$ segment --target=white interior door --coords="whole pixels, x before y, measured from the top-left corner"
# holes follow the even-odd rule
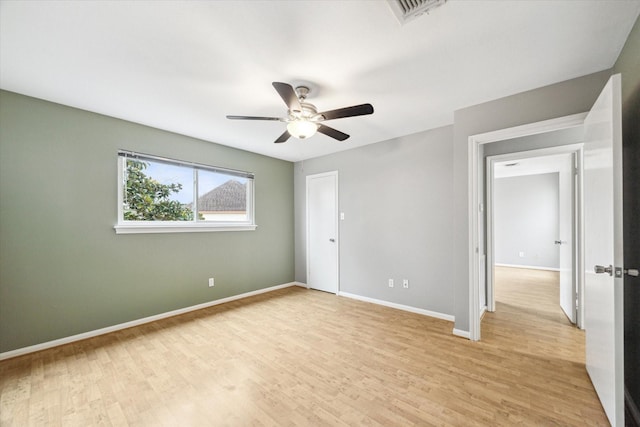
[[[559,181],[558,238],[555,243],[559,246],[559,264],[560,272],[559,276],[560,288],[559,296],[561,308],[572,323],[576,324],[576,290],[574,276],[574,258],[573,254],[574,242],[573,234],[574,230],[574,199],[573,195],[574,189],[574,154],[567,154],[562,160],[562,164],[559,171]]]
[[[307,285],[311,288],[334,293],[338,292],[338,175],[336,171],[322,174],[307,176],[306,186],[307,208]]]
[[[622,163],[620,75],[614,75],[610,79],[585,120],[584,171],[585,286],[586,365],[593,384],[612,426],[624,426],[623,309],[623,274],[616,274],[616,267],[623,267],[622,216]]]

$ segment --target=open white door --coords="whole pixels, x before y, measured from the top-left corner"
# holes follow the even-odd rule
[[[559,246],[559,263],[560,271],[559,275],[560,289],[559,295],[560,305],[565,314],[572,323],[576,324],[576,287],[574,271],[574,225],[575,221],[574,202],[574,175],[575,177],[574,159],[575,153],[565,155],[559,173],[559,205],[558,238],[554,243]]]
[[[620,74],[611,77],[585,120],[584,171],[585,289],[586,366],[590,377],[612,426],[624,426],[623,303],[622,176],[621,105]]]
[[[321,174],[307,176],[306,185],[307,209],[307,284],[310,288],[334,293],[338,293],[338,229],[337,225],[338,217],[338,177],[337,172],[330,172]]]

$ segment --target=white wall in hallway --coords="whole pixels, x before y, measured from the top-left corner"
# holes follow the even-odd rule
[[[495,260],[496,264],[516,265],[555,269],[559,268],[559,248],[553,242],[558,239],[558,211],[559,189],[558,172],[545,174],[503,178],[496,179],[494,183],[494,192]]]

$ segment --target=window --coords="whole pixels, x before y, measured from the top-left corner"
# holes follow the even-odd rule
[[[125,151],[120,151],[118,161],[118,222],[115,227],[116,233],[151,233],[205,231],[251,230],[256,229],[253,212],[253,174],[251,173],[173,160]]]

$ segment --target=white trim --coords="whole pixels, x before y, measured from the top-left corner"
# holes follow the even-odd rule
[[[470,332],[454,328],[452,332],[453,335],[464,338],[468,339],[472,339],[470,337]]]
[[[427,316],[449,321],[456,321],[454,316],[437,312],[391,302],[385,301],[340,291],[338,294],[340,296],[358,300],[361,301],[371,303],[388,307]]]
[[[468,201],[468,223],[469,237],[468,256],[469,268],[468,272],[469,290],[469,325],[468,338],[473,341],[480,340],[479,291],[479,255],[478,217],[477,210],[479,206],[478,182],[481,181],[478,176],[478,158],[479,144],[475,141],[472,135],[468,140],[468,192],[469,196]]]
[[[494,197],[495,163],[503,161],[507,161],[558,154],[565,154],[576,153],[581,156],[583,143],[576,143],[567,145],[557,146],[540,149],[501,154],[487,157],[485,166],[487,175],[485,192],[486,200],[486,249],[487,269],[486,290],[488,311],[495,312],[495,280],[492,265],[519,268],[524,268],[557,271],[561,269],[495,263],[494,231],[495,227],[494,220]],[[573,236],[573,241],[574,245],[573,252],[576,257],[581,253],[579,244],[577,240],[578,236]],[[575,211],[573,221],[578,225],[579,218],[581,212]],[[572,192],[577,193],[577,188]],[[580,173],[579,178],[583,175]]]
[[[484,315],[487,311],[487,307],[486,305],[482,307],[480,311],[480,318],[482,319]]]
[[[485,230],[486,240],[486,257],[485,261],[486,277],[485,284],[486,302],[487,310],[491,312],[496,312],[495,296],[494,257],[494,236],[493,232],[494,228],[494,208],[493,204],[494,196],[494,185],[495,173],[491,157],[487,157],[485,167],[486,179],[485,198],[487,199],[485,213],[486,232]]]
[[[479,228],[477,211],[479,194],[479,186],[482,181],[479,175],[479,145],[515,138],[539,134],[574,127],[581,126],[587,113],[580,113],[567,116],[494,131],[469,136],[467,149],[468,161],[467,169],[468,177],[468,219],[469,233],[468,238],[469,300],[469,339],[474,341],[480,339],[480,334],[479,283],[478,258],[479,254],[478,241]],[[488,259],[486,265],[489,266],[492,259]]]
[[[526,269],[539,270],[550,271],[559,272],[560,268],[547,267],[541,266],[516,265],[512,264],[495,263],[494,265],[497,266],[502,267],[517,268]]]
[[[566,116],[547,120],[508,128],[474,135],[470,137],[479,144],[483,144],[521,137],[529,136],[574,127],[581,126],[588,113],[586,112]]]
[[[578,172],[572,190],[573,216],[572,220],[574,228],[573,239],[573,260],[574,280],[573,287],[577,290],[578,298],[581,300],[576,311],[576,324],[579,328],[584,329],[583,293],[584,281],[583,261],[584,253],[583,224],[582,189],[582,179],[583,175],[582,166],[583,149],[584,143],[578,143],[510,153],[486,157],[487,179],[486,183],[487,213],[486,223],[487,249],[487,266],[495,265],[508,267],[560,271],[559,269],[521,265],[494,263],[495,255],[495,249],[493,239],[495,226],[493,214],[494,206],[494,173],[495,163],[558,154],[572,154],[575,158],[576,162],[574,166]],[[493,269],[487,268],[487,303],[490,311],[495,311],[495,295]]]
[[[584,172],[583,168],[584,162],[584,152],[582,148],[577,155],[577,161],[575,166],[579,172],[575,184],[574,202],[576,207],[576,214],[575,235],[574,244],[577,244],[576,267],[577,290],[578,294],[578,307],[576,319],[576,323],[577,327],[584,330],[584,299],[585,267],[584,263],[585,251],[584,208]]]
[[[209,232],[232,231],[254,231],[258,226],[254,224],[226,224],[228,225],[218,224],[214,225],[188,222],[178,225],[164,225],[148,223],[142,224],[134,224],[124,223],[115,225],[114,228],[117,234],[137,234],[160,233],[173,233],[196,232]]]
[[[141,325],[159,320],[218,305],[261,294],[293,286],[307,286],[298,282],[291,282],[284,284],[270,287],[212,301],[183,308],[151,316],[119,324],[91,331],[46,342],[1,353],[0,354],[0,360],[3,360],[59,346],[125,329]]]
[[[486,157],[488,161],[491,160],[495,163],[510,160],[518,160],[530,158],[564,154],[572,154],[580,151],[584,145],[584,143],[576,143],[572,144],[553,146],[545,148],[521,151],[514,152],[490,156]]]

